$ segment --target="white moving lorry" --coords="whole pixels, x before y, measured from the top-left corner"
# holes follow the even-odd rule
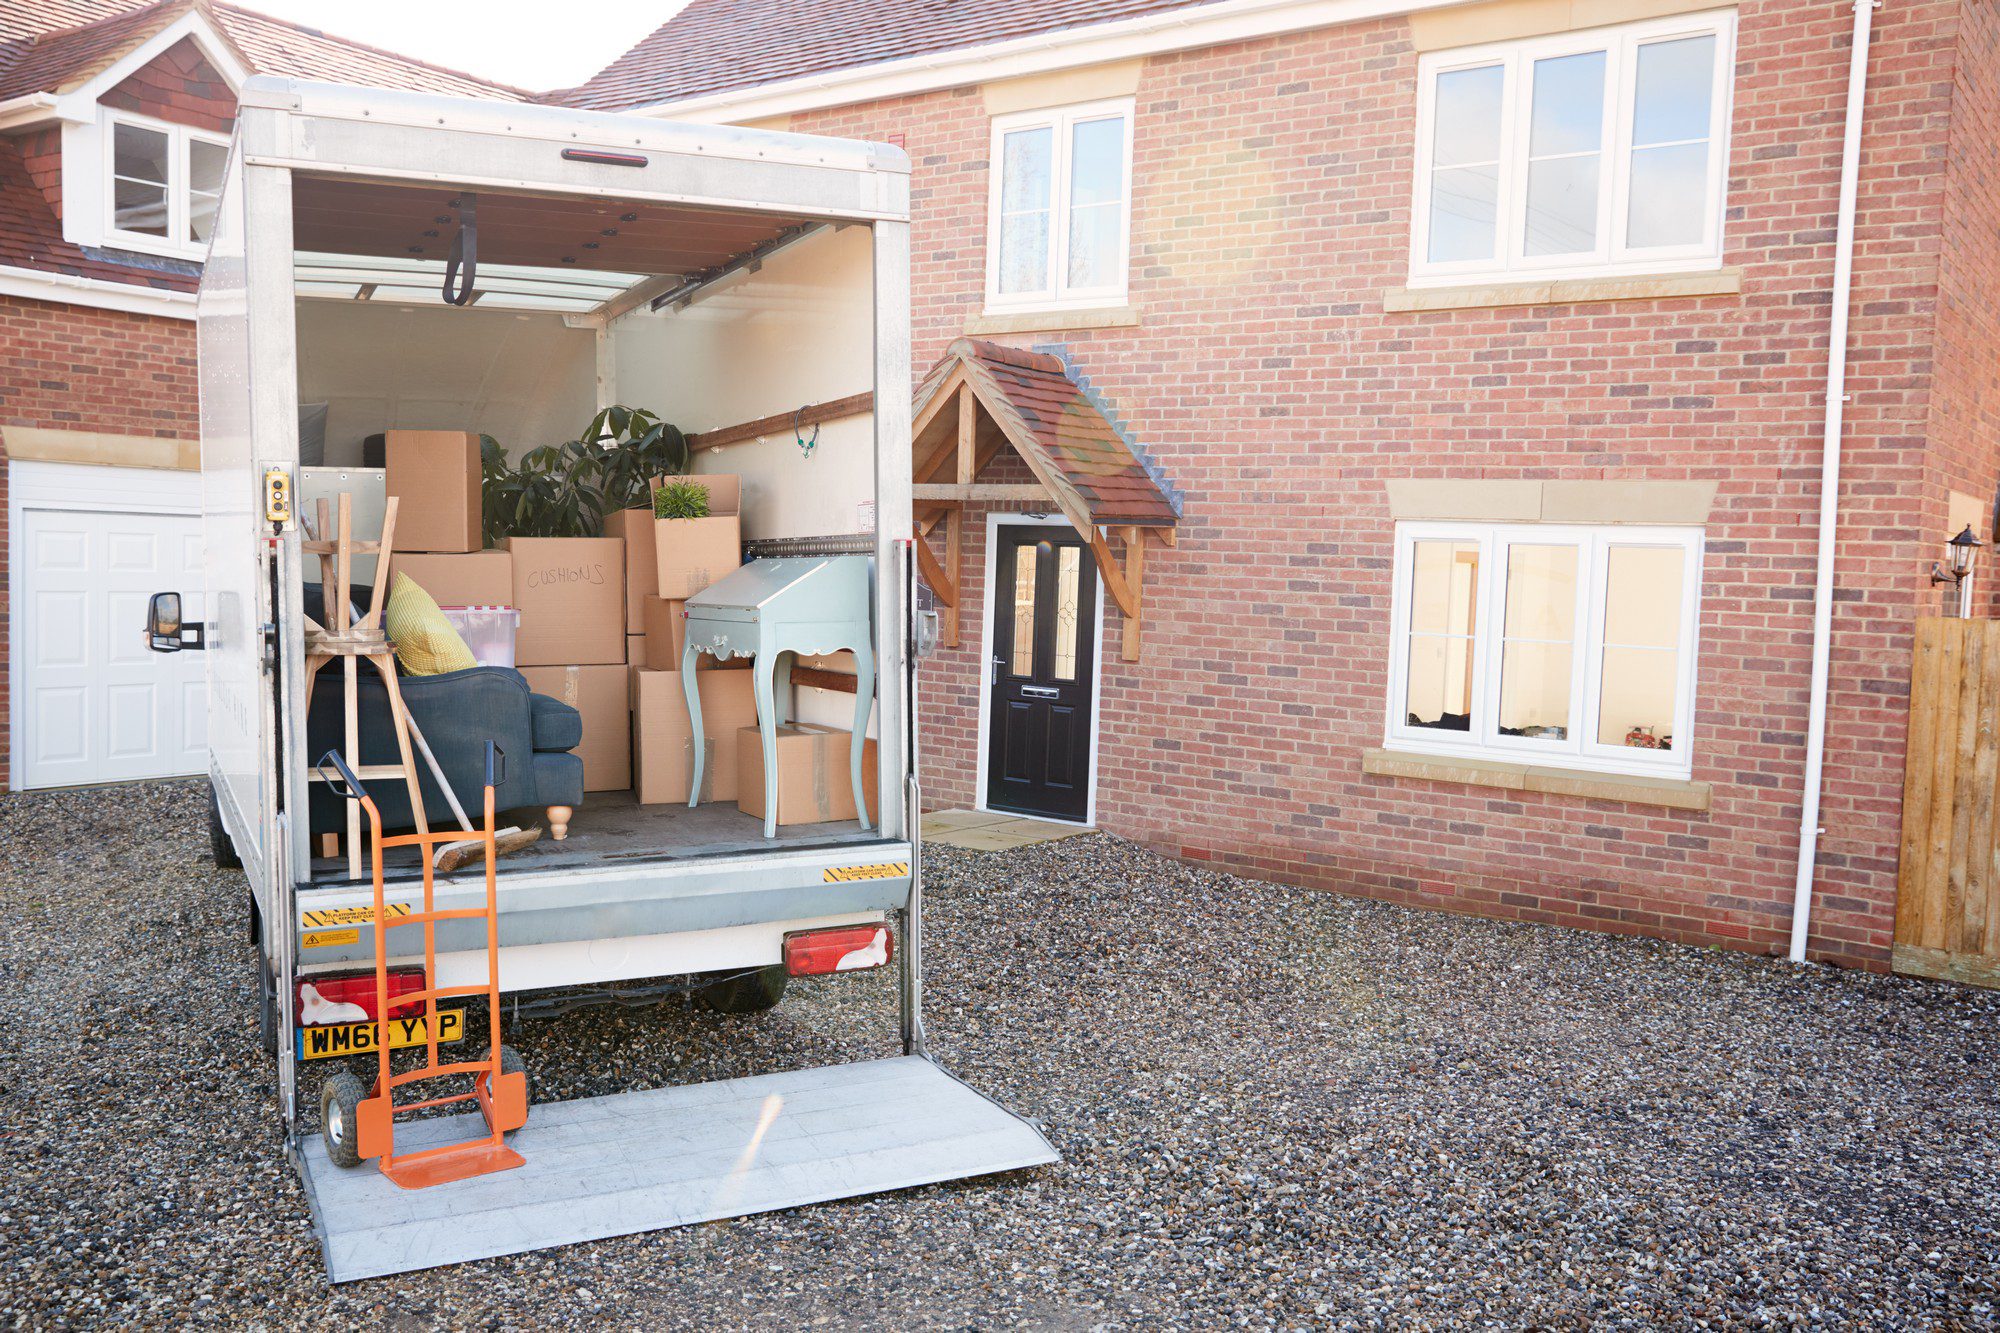
[[[335,1281],[1048,1162],[1055,1156],[1039,1132],[947,1075],[925,1056],[921,1018],[920,857],[914,755],[907,158],[896,147],[256,77],[246,83],[198,302],[206,585],[186,627],[155,621],[155,643],[205,650],[217,857],[239,860],[249,881],[284,1122]],[[499,926],[501,990],[526,998],[673,978],[769,977],[796,932],[876,923],[896,931],[904,1057],[540,1107],[515,1138],[527,1167],[450,1186],[403,1192],[369,1168],[333,1167],[297,1100],[301,980],[373,964],[372,885],[317,852],[310,832],[303,605],[308,572],[299,523],[274,501],[312,489],[300,456],[300,401],[326,402],[330,448],[379,430],[455,428],[491,434],[516,451],[566,438],[601,404],[648,406],[686,428],[711,429],[861,395],[873,405],[826,424],[809,451],[790,428],[698,455],[694,468],[741,476],[749,556],[840,554],[872,561],[877,823],[799,825],[768,841],[753,817],[593,794],[575,813],[576,834],[500,863]],[[483,923],[438,922],[434,987],[485,976]],[[855,699],[793,685],[792,716],[850,726]],[[438,882],[438,909],[484,904],[484,877],[478,865]],[[415,926],[390,932],[392,964],[425,957]],[[389,874],[391,904],[421,896],[417,870]],[[458,263],[450,304],[438,292],[447,253]]]

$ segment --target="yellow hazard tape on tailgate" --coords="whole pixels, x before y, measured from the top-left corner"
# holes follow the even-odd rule
[[[909,863],[878,863],[874,864],[828,868],[823,873],[823,883],[835,883],[890,878],[909,875]]]
[[[303,912],[301,916],[301,927],[306,928],[321,928],[346,925],[374,924],[374,911],[372,907],[358,907]],[[386,907],[387,914],[392,918],[408,916],[412,909],[408,903],[388,903]]]

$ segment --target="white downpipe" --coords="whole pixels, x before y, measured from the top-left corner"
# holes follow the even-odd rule
[[[1831,312],[1819,508],[1806,768],[1789,958],[1796,963],[1805,961],[1816,867],[1824,763],[1840,473],[1852,275],[1852,261],[1867,71],[1873,12],[1882,0],[1856,0],[1845,113]]]

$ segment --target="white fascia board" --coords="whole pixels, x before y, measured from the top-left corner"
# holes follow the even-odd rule
[[[724,124],[839,106],[1347,24],[1470,3],[1475,0],[1219,0],[1215,4],[865,65],[632,109],[631,113],[698,123]]]
[[[250,73],[198,11],[192,11],[157,32],[72,91],[59,95],[56,100],[57,115],[62,119],[79,123],[95,120],[97,99],[184,38],[191,38],[235,94]]]
[[[51,93],[30,93],[0,101],[0,131],[10,131],[30,128],[57,119],[57,98]]]
[[[194,292],[165,290],[145,286],[9,266],[0,266],[0,296],[191,320],[196,316]]]

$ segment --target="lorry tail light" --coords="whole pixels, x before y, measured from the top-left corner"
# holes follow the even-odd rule
[[[886,924],[866,924],[791,933],[785,937],[783,948],[784,963],[789,977],[803,977],[872,969],[887,964],[894,956],[893,936]]]
[[[301,1025],[373,1021],[377,1020],[375,974],[370,970],[314,974],[299,979],[296,1014]],[[425,989],[425,973],[421,967],[390,969],[387,978],[391,1017],[402,1017],[421,1011],[422,1001],[398,1003],[396,997]]]

